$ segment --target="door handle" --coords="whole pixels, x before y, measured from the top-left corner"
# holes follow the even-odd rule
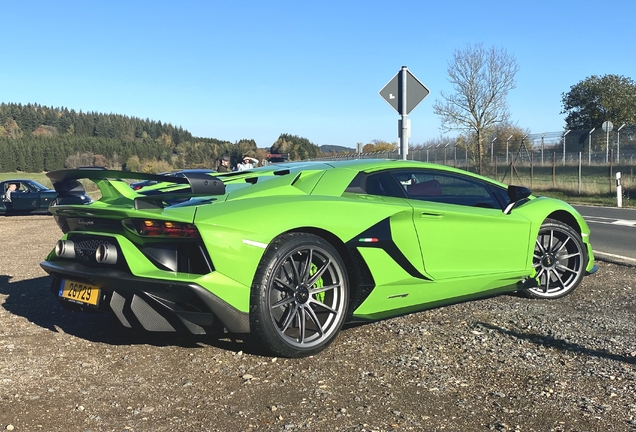
[[[422,212],[420,216],[421,218],[430,219],[442,219],[444,216],[444,214],[442,213],[428,212]]]
[[[357,197],[360,198],[368,200],[377,201],[384,201],[384,199],[382,197],[374,195],[362,194],[358,194]]]

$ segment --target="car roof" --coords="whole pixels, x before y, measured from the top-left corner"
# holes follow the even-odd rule
[[[278,163],[267,166],[276,169],[284,168],[293,169],[315,169],[344,168],[353,169],[359,171],[373,171],[387,169],[416,167],[421,168],[427,167],[434,169],[444,170],[448,168],[453,169],[446,166],[432,163],[408,160],[392,159],[344,159],[340,160],[323,160],[288,162]],[[256,170],[262,169],[258,167]]]
[[[409,168],[432,169],[442,171],[458,173],[482,179],[490,182],[499,183],[492,179],[458,168],[427,162],[397,159],[344,159],[342,160],[328,160],[322,161],[318,160],[312,161],[288,162],[278,163],[266,166],[271,170],[286,169],[294,170],[339,168],[342,169],[352,169],[358,171],[372,172],[390,169]],[[253,170],[257,172],[264,168],[257,168]]]
[[[395,169],[429,169],[441,172],[452,173],[466,176],[505,188],[507,185],[496,180],[471,172],[462,169],[449,166],[426,162],[409,160],[393,159],[344,159],[340,160],[320,160],[287,162],[277,163],[242,171],[216,174],[217,176],[225,181],[232,179],[239,179],[257,176],[268,176],[280,171],[287,170],[291,173],[295,173],[307,170],[312,171],[335,169],[347,169],[355,171],[370,173]]]

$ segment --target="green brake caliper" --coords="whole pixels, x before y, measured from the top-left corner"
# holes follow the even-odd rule
[[[325,294],[325,292],[320,292],[315,294],[315,299],[320,302],[324,302]],[[310,276],[312,276],[318,271],[318,267],[313,263],[311,263],[310,268]],[[323,287],[323,282],[322,278],[319,278],[312,287],[313,288],[319,288]]]

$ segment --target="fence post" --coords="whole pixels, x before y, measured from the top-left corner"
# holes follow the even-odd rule
[[[556,187],[556,152],[553,152],[553,156],[552,173],[552,179],[553,189],[557,188]]]
[[[533,187],[534,168],[534,153],[533,151],[530,155],[530,189],[534,188]]]
[[[498,159],[499,158],[495,157],[495,167],[494,165],[495,171],[495,178],[494,176],[495,180],[498,176]]]
[[[609,153],[609,172],[610,190],[609,192],[611,195],[612,191],[612,184],[614,179],[613,178],[613,148]]]
[[[622,195],[621,176],[621,172],[617,172],[616,175],[616,183],[617,203],[617,207],[622,207]]]
[[[592,161],[592,134],[596,128],[592,128],[589,132],[588,137],[588,165],[591,165]]]
[[[514,162],[514,158],[511,158],[510,161],[510,183],[514,182],[513,181],[513,176]]]
[[[578,195],[582,194],[581,193],[581,172],[582,158],[582,154],[583,153],[579,152],[579,157],[578,176]]]

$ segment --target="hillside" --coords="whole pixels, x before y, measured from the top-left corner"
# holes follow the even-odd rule
[[[357,149],[353,148],[350,148],[342,146],[334,145],[324,145],[320,146],[320,151],[324,154],[332,154],[351,153],[355,153]]]
[[[245,139],[234,143],[216,138],[195,137],[187,130],[164,122],[121,115],[77,111],[63,107],[57,108],[33,104],[1,103],[0,111],[0,172],[41,172],[86,165],[97,165],[115,169],[141,170],[151,172],[156,172],[195,167],[215,167],[221,155],[230,155],[233,164],[239,162],[246,153],[262,159],[269,149],[259,149],[253,139]],[[282,134],[276,144],[285,143],[293,159],[299,159],[320,154],[320,149],[305,138]]]

